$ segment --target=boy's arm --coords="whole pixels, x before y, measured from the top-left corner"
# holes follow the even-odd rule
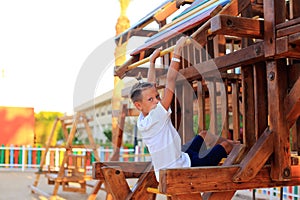
[[[187,37],[181,37],[177,42],[175,46],[172,60],[169,68],[167,74],[166,84],[165,91],[163,98],[161,99],[161,103],[165,109],[168,109],[170,106],[173,99],[174,92],[175,90],[176,80],[180,65],[180,61],[175,61],[177,60],[178,59],[180,60],[181,54],[182,49],[185,44]]]
[[[147,82],[149,82],[155,84],[156,84],[156,79],[155,64],[156,59],[159,57],[161,50],[161,48],[157,48],[159,49],[156,49],[150,57],[150,65],[148,71],[147,78]]]

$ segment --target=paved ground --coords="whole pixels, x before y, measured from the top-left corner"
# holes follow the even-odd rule
[[[36,176],[33,172],[6,171],[0,170],[0,200],[37,200],[41,199],[42,200],[46,199],[36,194],[31,193],[29,186],[33,184]],[[59,188],[58,195],[64,199],[69,200],[83,200],[88,198],[88,194],[92,191],[88,188],[87,194],[83,194],[71,192],[63,192],[61,186]],[[53,191],[54,185],[47,185],[47,179],[42,175],[40,179],[38,187],[45,192],[46,192],[50,195]],[[251,193],[247,191],[238,191],[235,195],[234,200],[251,200]],[[105,199],[105,192],[102,191],[101,190],[97,196],[97,200]],[[156,200],[162,200],[167,199],[163,196],[158,196]],[[261,200],[267,198],[260,197],[255,198]]]

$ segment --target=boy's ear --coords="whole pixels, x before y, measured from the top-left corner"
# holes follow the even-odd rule
[[[140,111],[141,111],[141,103],[139,101],[135,101],[137,102],[134,102],[135,107]]]

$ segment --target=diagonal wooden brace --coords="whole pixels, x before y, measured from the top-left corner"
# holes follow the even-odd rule
[[[233,182],[246,182],[250,180],[255,177],[265,164],[269,157],[273,152],[273,136],[271,131],[267,128],[258,140],[253,146],[245,157],[240,164],[240,168],[233,177]]]

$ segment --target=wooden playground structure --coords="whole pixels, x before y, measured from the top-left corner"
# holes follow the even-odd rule
[[[118,131],[114,132],[116,151],[111,162],[95,162],[93,168],[93,178],[99,180],[98,185],[89,199],[94,199],[100,186],[104,184],[107,194],[107,199],[154,199],[157,193],[164,194],[170,199],[231,199],[237,190],[281,186],[300,185],[300,167],[297,156],[300,152],[300,49],[300,0],[292,0],[168,0],[133,26],[116,37],[116,45],[122,45],[134,36],[150,37],[147,41],[132,52],[130,58],[123,65],[115,67],[115,75],[121,78],[128,77],[136,77],[140,73],[146,78],[147,68],[140,65],[149,62],[149,56],[156,48],[163,47],[161,55],[162,68],[156,68],[158,88],[164,88],[166,71],[170,63],[174,46],[181,35],[189,35],[193,41],[183,49],[180,73],[177,82],[175,98],[172,108],[172,120],[181,135],[182,141],[186,142],[194,136],[193,119],[197,116],[198,131],[208,129],[213,133],[220,134],[225,137],[241,141],[242,145],[235,148],[221,166],[172,169],[161,170],[159,184],[155,179],[151,164],[147,162],[118,162],[118,150],[121,146],[123,121],[127,115],[137,115],[125,105],[121,105]],[[171,22],[167,23],[167,18],[184,5],[190,5]],[[145,27],[152,22],[158,22],[159,31],[147,30]],[[132,188],[128,187],[126,178],[138,178],[137,184]],[[209,118],[209,125],[205,122]]]
[[[46,145],[46,149],[41,159],[39,170],[36,174],[35,182],[31,186],[31,191],[38,194],[51,199],[60,199],[58,192],[59,186],[62,186],[63,191],[86,193],[86,189],[87,185],[86,181],[92,179],[92,177],[86,173],[87,168],[86,167],[87,157],[86,153],[85,155],[74,154],[73,149],[76,148],[91,148],[97,161],[100,161],[96,145],[93,138],[92,132],[88,123],[89,123],[90,119],[87,119],[86,115],[82,113],[78,113],[73,116],[68,116],[60,117],[56,118]],[[59,169],[54,169],[49,166],[45,166],[46,157],[50,147],[52,139],[58,123],[61,123],[64,136],[65,140],[65,150],[62,162]],[[89,144],[87,145],[73,145],[73,142],[78,125],[82,125],[85,129],[88,136]],[[42,174],[47,178],[49,185],[54,185],[52,195],[45,192],[38,187],[39,181]],[[70,128],[70,131],[67,129]]]

